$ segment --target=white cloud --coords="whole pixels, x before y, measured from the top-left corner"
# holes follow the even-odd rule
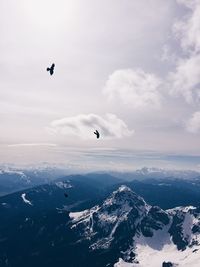
[[[171,95],[182,95],[188,103],[192,103],[197,100],[199,100],[200,94],[200,55],[195,55],[195,56],[185,59],[180,59],[176,67],[176,71],[171,73],[170,73],[169,77],[170,85],[171,86],[170,91]]]
[[[191,9],[191,14],[188,16],[183,20],[177,21],[174,26],[174,31],[178,38],[180,38],[181,45],[183,49],[187,52],[192,52],[192,53],[196,52],[200,52],[200,1],[198,0],[177,0],[178,3],[184,5],[188,8]]]
[[[188,131],[192,133],[199,133],[200,131],[200,112],[195,112],[192,116],[188,121],[186,124],[186,127],[187,131]]]
[[[193,103],[199,101],[200,95],[200,40],[200,1],[192,0],[177,0],[178,3],[183,5],[189,9],[190,13],[186,16],[180,20],[175,23],[173,28],[174,32],[178,39],[185,55],[185,57],[180,58],[177,63],[175,71],[170,73],[169,75],[170,91],[171,95],[182,95],[185,99],[187,103]]]
[[[188,8],[188,13],[173,25],[173,32],[177,37],[185,56],[180,57],[172,51],[170,47],[166,43],[163,47],[163,52],[161,60],[175,63],[175,69],[169,72],[166,79],[162,80],[153,73],[147,73],[141,69],[125,69],[117,70],[112,73],[107,81],[104,89],[103,90],[104,94],[111,100],[117,103],[121,103],[135,109],[156,108],[156,109],[161,107],[161,103],[164,98],[164,93],[163,89],[167,89],[170,97],[167,101],[170,101],[171,97],[181,96],[189,104],[195,104],[199,103],[200,97],[200,16],[200,0],[177,0],[178,3]]]
[[[54,120],[51,124],[53,132],[58,133],[65,135],[74,135],[79,137],[85,139],[95,138],[93,131],[98,130],[103,138],[120,138],[132,135],[134,131],[133,130],[129,130],[126,124],[114,114],[106,114],[104,118],[98,115],[94,114],[81,114],[76,116],[72,117],[63,118],[58,120]]]
[[[106,96],[111,100],[118,100],[124,104],[128,105],[129,107],[137,109],[146,108],[159,108],[161,104],[161,96],[159,92],[159,88],[161,84],[161,80],[155,75],[150,73],[147,73],[140,69],[132,70],[134,69],[124,69],[120,70],[117,70],[111,74],[107,82],[103,91]]]

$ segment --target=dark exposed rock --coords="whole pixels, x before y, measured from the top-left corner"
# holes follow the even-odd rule
[[[169,230],[169,232],[172,237],[173,242],[177,245],[178,250],[185,250],[187,246],[189,243],[187,239],[185,238],[184,237],[182,231],[182,225],[184,220],[184,216],[185,216],[183,212],[179,211],[174,215],[172,224]]]
[[[152,237],[153,235],[153,231],[151,230],[158,230],[163,228],[163,225],[167,225],[168,224],[170,220],[168,214],[164,211],[160,209],[161,208],[154,206],[156,207],[151,207],[151,208],[148,213],[148,216],[147,216],[142,220],[141,225],[141,230],[144,236],[147,237]]]
[[[198,224],[199,225],[194,225],[192,228],[192,232],[193,234],[198,233],[200,233],[200,225]]]

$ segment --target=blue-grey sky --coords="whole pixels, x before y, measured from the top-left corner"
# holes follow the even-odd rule
[[[1,0],[0,6],[0,163],[33,164],[43,162],[71,165],[90,169],[131,169],[146,165],[151,166],[171,168],[199,168],[200,142],[200,2],[196,0],[100,0],[56,0]],[[54,75],[50,76],[45,70],[53,61],[56,65]],[[97,128],[102,135],[98,141],[93,132]]]

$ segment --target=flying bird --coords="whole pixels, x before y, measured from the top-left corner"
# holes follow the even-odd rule
[[[93,133],[96,135],[97,139],[101,136],[100,135],[98,131],[97,130]]]
[[[53,75],[55,66],[54,62],[49,69],[48,67],[46,70],[50,72],[50,75]]]
[[[64,195],[67,199],[68,195],[67,192],[66,194],[65,192]]]

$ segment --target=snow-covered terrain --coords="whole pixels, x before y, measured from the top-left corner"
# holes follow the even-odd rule
[[[188,247],[182,251],[177,250],[176,245],[172,241],[169,233],[167,231],[166,227],[165,229],[155,232],[153,237],[147,237],[141,236],[135,239],[135,243],[134,252],[137,255],[133,263],[129,263],[125,262],[121,257],[119,260],[120,261],[113,266],[116,267],[158,267],[162,266],[162,262],[170,262],[174,264],[174,266],[187,267],[199,267],[200,257],[200,245],[193,245],[192,247]],[[200,241],[199,237],[197,237],[197,240]]]
[[[167,244],[163,247],[161,251],[155,249],[148,245],[142,244],[144,245],[138,244],[135,250],[136,255],[137,253],[137,258],[136,262],[139,262],[137,263],[129,263],[120,258],[118,262],[113,266],[116,267],[158,267],[162,266],[163,262],[170,262],[174,265],[172,266],[189,267],[199,267],[200,257],[200,251],[195,249],[194,247],[192,248],[187,248],[186,250],[182,251],[181,252],[177,250],[176,246],[171,243],[172,244]]]
[[[93,207],[92,209],[74,213],[69,213],[72,220],[72,229],[77,232],[81,240],[87,239],[91,242],[90,250],[107,249],[120,249],[118,262],[115,263],[114,267],[160,267],[165,262],[170,262],[175,266],[180,266],[184,267],[188,266],[195,267],[199,266],[200,258],[200,209],[192,206],[186,207],[180,207],[165,211],[159,208],[148,205],[142,198],[138,196],[126,186],[122,186],[104,201],[102,205]]]
[[[40,266],[46,266],[46,255],[51,258],[52,266],[58,266],[62,258],[62,265],[82,267],[82,266],[95,267],[162,267],[181,266],[198,267],[200,260],[200,207],[190,206],[179,206],[175,208],[164,210],[157,206],[150,205],[140,196],[133,191],[126,185],[114,185],[107,193],[102,185],[102,194],[98,194],[99,183],[89,177],[85,184],[86,176],[78,176],[76,177],[66,177],[50,183],[1,197],[0,206],[1,217],[0,234],[0,266],[7,266],[7,258],[12,267],[18,261],[18,266],[24,266],[24,256],[20,251],[26,251],[27,258],[36,262],[35,266],[43,262]],[[18,240],[23,240],[19,247]],[[13,242],[16,246],[13,252]],[[39,250],[40,254],[34,254]],[[69,194],[67,199],[65,193]],[[101,182],[102,177],[98,177]],[[17,255],[21,255],[20,260]]]

